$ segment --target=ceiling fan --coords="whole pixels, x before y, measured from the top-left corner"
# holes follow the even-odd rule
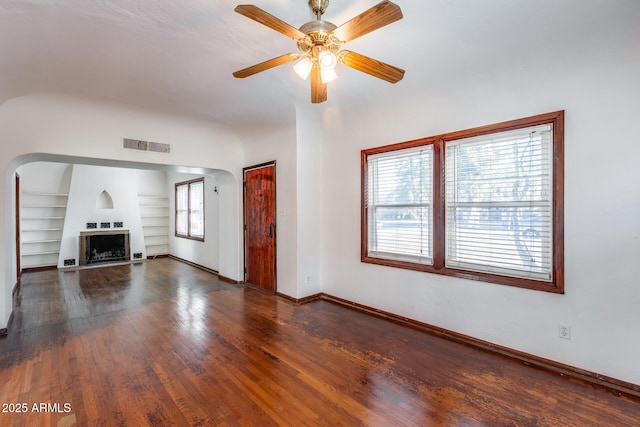
[[[279,56],[233,73],[235,78],[244,78],[283,64],[299,60],[294,69],[301,78],[306,79],[311,75],[311,103],[321,103],[327,100],[327,84],[336,78],[335,67],[338,62],[357,70],[392,83],[400,81],[404,75],[404,70],[354,52],[340,49],[345,43],[399,20],[403,17],[400,7],[390,1],[383,1],[338,27],[332,23],[321,19],[329,3],[329,0],[310,0],[309,4],[317,20],[305,23],[297,29],[254,5],[240,5],[235,8],[236,12],[260,23],[293,39],[297,42],[298,51]]]

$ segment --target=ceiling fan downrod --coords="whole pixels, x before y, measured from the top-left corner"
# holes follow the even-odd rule
[[[311,8],[317,20],[321,20],[322,15],[324,14],[329,4],[329,0],[309,0],[309,5]]]

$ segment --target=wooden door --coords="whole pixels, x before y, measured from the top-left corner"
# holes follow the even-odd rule
[[[244,218],[245,240],[245,282],[265,290],[276,293],[276,195],[275,162],[244,168]]]

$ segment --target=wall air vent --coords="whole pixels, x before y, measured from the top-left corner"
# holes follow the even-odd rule
[[[148,151],[158,152],[163,153],[170,153],[170,145],[168,144],[153,142],[149,142],[148,145]]]
[[[136,150],[143,151],[147,151],[163,153],[170,153],[170,145],[161,143],[132,139],[127,138],[123,138],[123,148]]]
[[[148,144],[147,141],[137,140],[125,138],[123,140],[123,148],[130,149],[140,150],[143,151],[147,151]]]

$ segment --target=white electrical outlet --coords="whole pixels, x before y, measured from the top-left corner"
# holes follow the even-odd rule
[[[570,340],[571,338],[571,327],[567,325],[563,325],[559,324],[558,327],[558,333],[560,338]]]
[[[306,279],[306,283],[310,283],[310,275],[307,275],[305,279]]]

